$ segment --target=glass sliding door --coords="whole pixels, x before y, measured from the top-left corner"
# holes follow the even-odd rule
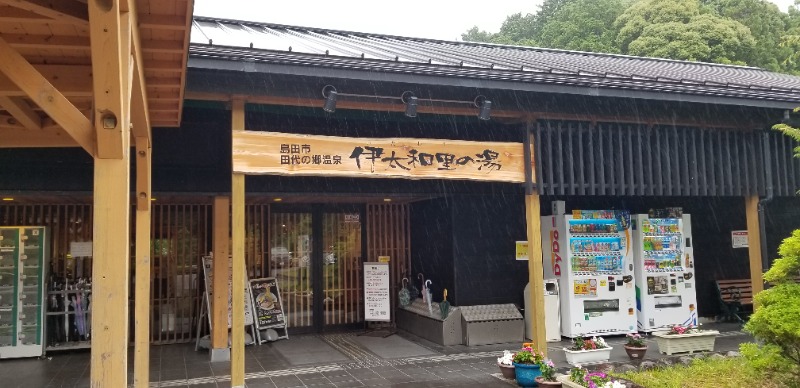
[[[314,272],[311,265],[313,256],[312,245],[312,213],[293,212],[289,213],[272,212],[270,216],[269,241],[269,250],[266,264],[269,269],[269,274],[277,279],[286,316],[288,327],[314,327],[313,296]]]
[[[361,322],[363,318],[362,309],[361,269],[362,255],[362,228],[360,212],[322,213],[323,269],[322,291],[323,295],[324,325],[340,325]]]

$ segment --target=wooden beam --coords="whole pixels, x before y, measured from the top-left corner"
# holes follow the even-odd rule
[[[0,0],[0,3],[4,3],[13,7],[25,10],[45,17],[51,19],[69,23],[84,24],[88,23],[88,14],[86,4],[73,0],[55,0],[51,1],[45,0]]]
[[[134,361],[134,388],[145,388],[149,386],[150,311],[151,262],[150,257],[151,215],[151,170],[152,166],[150,142],[146,137],[135,137],[136,157],[136,226],[135,257],[136,261],[135,272],[135,338]]]
[[[523,119],[529,116],[535,116],[540,119],[551,120],[565,120],[618,123],[670,125],[696,127],[729,129],[758,128],[764,125],[756,123],[728,122],[704,122],[675,120],[671,117],[667,118],[646,119],[633,116],[606,116],[586,114],[574,114],[551,112],[507,110],[498,110],[492,109],[491,114],[492,119],[501,118]],[[248,103],[256,104],[321,108],[324,102],[321,98],[308,98],[273,96],[247,96]],[[343,109],[390,112],[405,112],[405,105],[401,104],[340,100],[336,104],[337,109]],[[464,116],[477,115],[477,108],[463,107],[443,107],[418,105],[418,113]],[[234,97],[231,94],[185,91],[185,100],[218,101],[229,101]]]
[[[146,138],[148,143],[151,144],[151,124],[149,114],[149,104],[147,96],[146,80],[144,73],[144,67],[140,36],[138,28],[133,28],[131,38],[133,57],[133,84],[131,109],[134,136]],[[130,14],[138,17],[136,10],[136,1],[130,1],[129,5],[131,9]]]
[[[534,192],[525,195],[526,223],[528,246],[528,264],[532,311],[531,315],[533,327],[532,339],[538,351],[547,356],[547,347],[545,325],[544,296],[543,265],[540,200],[538,192]],[[535,137],[531,134],[530,139],[531,162],[535,160]],[[532,182],[536,182],[535,166],[531,165]]]
[[[178,54],[185,55],[184,47],[181,41],[175,40],[141,40],[142,45],[141,45],[143,52],[148,54],[155,53],[165,53]]]
[[[50,35],[14,34],[3,34],[3,38],[13,47],[17,49],[57,50],[90,51],[90,42],[88,37],[76,36]]]
[[[118,159],[108,159],[94,158],[94,229],[93,285],[92,344],[90,368],[90,383],[92,387],[127,387],[129,326],[129,307],[130,227],[130,139],[129,126],[122,122],[123,139],[122,157]]]
[[[0,23],[35,23],[40,24],[48,22],[52,19],[40,15],[35,13],[18,8],[0,4]]]
[[[755,295],[764,289],[764,285],[762,269],[761,237],[759,224],[758,207],[759,199],[758,195],[745,197],[746,218],[748,237],[748,246],[750,275],[752,286],[752,295]],[[754,302],[754,309],[759,308],[758,303]]]
[[[228,348],[228,318],[229,286],[228,281],[230,277],[229,270],[229,261],[230,253],[229,249],[230,237],[230,197],[219,196],[214,198],[213,205],[213,240],[212,244],[214,265],[213,266],[213,287],[214,291],[212,305],[212,331],[211,335],[212,355],[212,361],[216,361],[215,352],[221,352],[226,353],[219,357],[224,360],[230,360],[230,354]]]
[[[32,67],[57,90],[67,97],[92,97],[92,71],[91,66],[83,65],[46,65],[36,64]],[[17,97],[28,96],[25,92],[7,77],[3,74],[0,74],[0,96],[10,96]]]
[[[39,131],[33,131],[26,129],[11,129],[0,126],[0,148],[41,148],[64,147],[79,147],[75,140],[60,128],[45,128]]]
[[[232,320],[231,373],[231,386],[235,388],[244,387],[245,360],[244,343],[244,315],[245,259],[244,254],[245,232],[245,175],[233,173],[232,178],[232,270]],[[243,131],[245,127],[245,104],[243,100],[237,99],[232,102],[232,131]]]
[[[95,149],[94,140],[92,135],[93,129],[90,121],[74,106],[46,79],[17,52],[9,46],[4,39],[0,36],[0,58],[4,58],[0,63],[0,71],[13,82],[32,100],[38,105],[89,153],[93,155]]]
[[[127,64],[130,48],[122,47],[122,37],[130,37],[130,30],[122,31],[118,1],[101,2],[100,0],[89,0],[89,12],[93,76],[93,87],[95,99],[94,124],[96,129],[95,136],[97,141],[96,156],[105,159],[120,159],[124,153],[123,149],[122,128],[128,124],[123,122],[125,119],[123,97],[123,82],[128,79],[121,75],[128,75]]]
[[[140,14],[138,21],[139,20],[138,24],[141,29],[151,29],[166,30],[183,31],[187,29],[187,26],[185,22],[185,18],[177,15]]]
[[[40,116],[23,100],[19,97],[10,97],[0,96],[0,105],[4,108],[18,121],[26,128],[30,130],[42,130],[42,121]]]

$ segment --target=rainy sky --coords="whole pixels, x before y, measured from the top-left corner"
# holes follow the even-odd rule
[[[195,0],[195,15],[272,23],[404,36],[451,40],[460,40],[460,35],[474,25],[491,32],[497,32],[507,16],[514,13],[535,13],[543,0],[414,0],[392,1],[360,0],[301,0],[285,1],[263,0]],[[795,0],[770,0],[785,11]]]

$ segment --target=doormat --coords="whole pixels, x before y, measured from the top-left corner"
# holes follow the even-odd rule
[[[437,354],[425,348],[403,338],[397,335],[393,335],[388,337],[377,337],[363,336],[351,337],[351,339],[371,352],[384,359],[392,359],[414,357]]]
[[[293,336],[288,339],[271,343],[272,348],[276,350],[293,366],[299,365],[316,364],[333,363],[337,362],[350,361],[350,358],[340,352],[328,344],[317,336],[304,336]]]

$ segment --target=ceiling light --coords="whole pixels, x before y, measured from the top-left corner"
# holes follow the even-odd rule
[[[323,97],[326,99],[323,108],[325,112],[331,113],[335,112],[336,108],[337,96],[338,94],[335,88],[331,85],[326,85],[322,91]]]
[[[474,101],[475,106],[480,109],[477,117],[481,120],[490,120],[490,114],[491,110],[492,102],[484,96],[478,96]]]
[[[282,198],[274,198],[273,201],[276,202],[281,202],[282,200]]]
[[[384,198],[383,201],[386,202],[390,202],[393,200],[390,198]]]
[[[9,197],[5,197],[1,199],[4,201],[14,201],[14,198]]]

